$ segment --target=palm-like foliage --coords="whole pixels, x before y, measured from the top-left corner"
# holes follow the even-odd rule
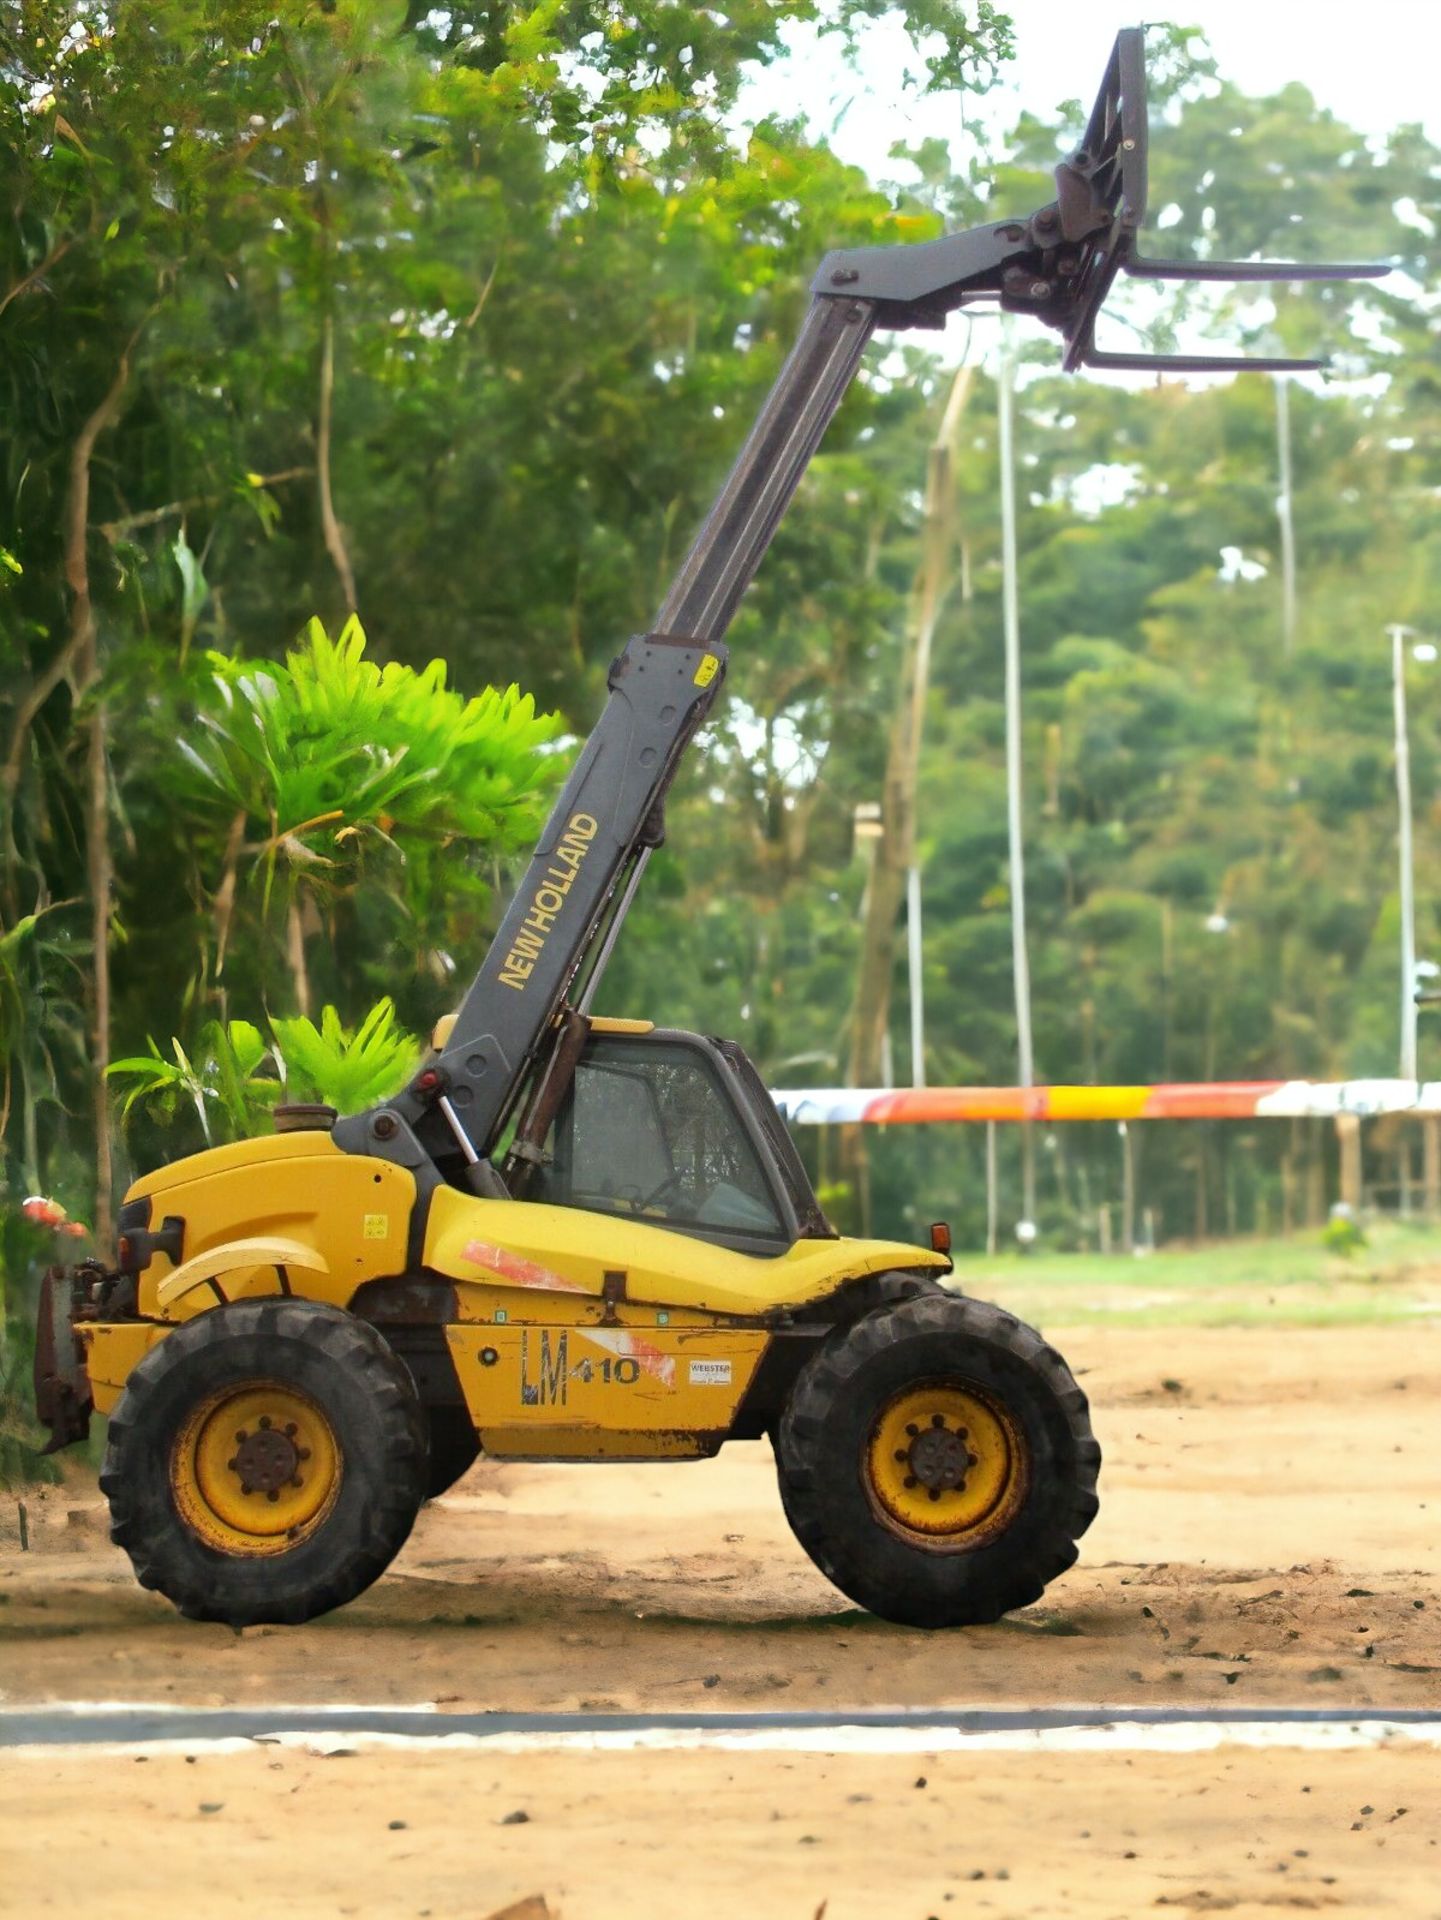
[[[108,1072],[126,1084],[121,1110],[122,1121],[128,1120],[138,1105],[163,1122],[172,1122],[183,1105],[193,1106],[206,1145],[264,1130],[265,1118],[281,1092],[278,1080],[259,1075],[270,1050],[253,1023],[208,1021],[200,1033],[198,1046],[189,1050],[173,1036],[169,1058],[149,1039],[147,1053],[114,1061]]]
[[[59,1105],[56,1090],[62,1060],[67,1065],[84,1054],[84,1012],[80,1001],[78,968],[84,951],[64,932],[46,931],[47,916],[58,911],[57,903],[18,918],[10,927],[0,929],[0,1135],[4,1134],[16,1105],[19,1110],[19,1162],[26,1185],[39,1184],[38,1112],[43,1104]]]
[[[419,1043],[397,1027],[393,1003],[386,997],[374,1005],[355,1028],[345,1026],[334,1006],[325,1006],[318,1026],[306,1017],[271,1018],[269,1043],[254,1024],[244,1020],[210,1021],[202,1030],[199,1046],[188,1050],[174,1037],[168,1058],[151,1039],[146,1054],[115,1061],[109,1072],[124,1084],[121,1118],[127,1121],[138,1107],[163,1123],[171,1122],[187,1105],[193,1108],[207,1146],[269,1131],[272,1109],[280,1100],[324,1102],[347,1114],[383,1100],[410,1076],[420,1055]]]
[[[355,1029],[345,1027],[334,1007],[324,1007],[319,1027],[304,1017],[272,1018],[273,1054],[289,1099],[318,1099],[346,1114],[383,1100],[407,1081],[419,1060],[420,1044],[396,1026],[394,1005],[388,997],[377,1002]]]
[[[179,740],[195,799],[241,812],[263,832],[262,850],[304,863],[315,860],[318,838],[339,849],[367,831],[389,836],[407,831],[480,841],[497,852],[509,851],[534,835],[538,802],[552,779],[554,760],[538,752],[559,730],[556,715],[537,715],[533,698],[513,685],[468,699],[447,687],[445,664],[437,659],[421,672],[394,662],[381,667],[365,657],[366,636],[354,617],[334,641],[314,619],[281,668],[211,655],[216,703],[200,715],[205,737],[200,744]]]
[[[241,935],[251,956],[277,952],[277,927],[271,911],[277,879],[285,924],[284,955],[299,1012],[310,1011],[304,941],[315,915],[345,897],[368,871],[367,855],[381,854],[392,869],[381,890],[417,932],[436,909],[436,855],[444,850],[442,895],[468,892],[478,908],[487,894],[464,855],[503,856],[532,841],[562,761],[544,750],[560,728],[556,714],[537,714],[533,697],[512,685],[467,699],[447,686],[445,665],[437,659],[421,672],[396,662],[381,667],[366,657],[365,631],[353,617],[334,641],[314,619],[281,666],[210,656],[211,674],[194,739],[180,738],[170,778],[176,797],[215,829],[197,837],[204,888],[214,899],[218,977],[231,934]],[[259,874],[258,890],[243,886],[248,874]],[[267,992],[264,959],[258,987]]]

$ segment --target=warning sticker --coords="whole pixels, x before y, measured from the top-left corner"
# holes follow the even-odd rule
[[[732,1380],[732,1363],[729,1359],[721,1360],[691,1360],[689,1370],[690,1384],[694,1386],[729,1386]]]
[[[384,1214],[365,1214],[363,1226],[363,1238],[384,1240],[389,1237],[389,1217]]]

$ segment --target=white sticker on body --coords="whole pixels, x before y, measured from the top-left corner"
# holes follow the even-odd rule
[[[691,1386],[730,1386],[732,1379],[732,1361],[727,1360],[691,1360],[689,1371],[689,1378]]]

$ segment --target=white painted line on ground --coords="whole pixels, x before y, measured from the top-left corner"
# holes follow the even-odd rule
[[[199,1706],[195,1701],[171,1702],[112,1700],[91,1701],[66,1699],[16,1703],[0,1691],[0,1737],[7,1718],[27,1717],[41,1714],[81,1716],[120,1714],[191,1716],[236,1710],[231,1702]],[[348,1704],[344,1703],[267,1704],[241,1710],[292,1718],[315,1714],[370,1717],[400,1714],[439,1715],[441,1709],[434,1700],[411,1703]]]
[[[863,1756],[991,1753],[1056,1754],[1197,1754],[1226,1748],[1331,1751],[1441,1747],[1441,1720],[1423,1722],[1359,1721],[1354,1723],[1275,1721],[1228,1723],[1194,1720],[1161,1725],[1121,1721],[1095,1726],[980,1731],[903,1726],[763,1727],[741,1729],[669,1728],[405,1735],[358,1729],[354,1733],[283,1731],[246,1738],[168,1739],[139,1742],[43,1743],[9,1749],[48,1761],[79,1756],[214,1755],[250,1752],[257,1746],[277,1747],[322,1757],[365,1750],[408,1752],[481,1752],[519,1756],[541,1753],[773,1752]]]

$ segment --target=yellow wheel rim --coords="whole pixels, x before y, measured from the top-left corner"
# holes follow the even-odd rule
[[[1005,1408],[971,1385],[937,1380],[906,1388],[882,1408],[869,1436],[864,1459],[864,1477],[871,1505],[889,1529],[935,1551],[970,1550],[995,1538],[1010,1524],[1023,1500],[1029,1480],[1029,1455],[1022,1433]]]
[[[315,1403],[293,1387],[258,1379],[213,1394],[191,1412],[178,1434],[171,1452],[170,1481],[179,1516],[206,1545],[237,1556],[264,1556],[287,1552],[315,1532],[331,1511],[339,1490],[344,1462],[329,1420]]]

